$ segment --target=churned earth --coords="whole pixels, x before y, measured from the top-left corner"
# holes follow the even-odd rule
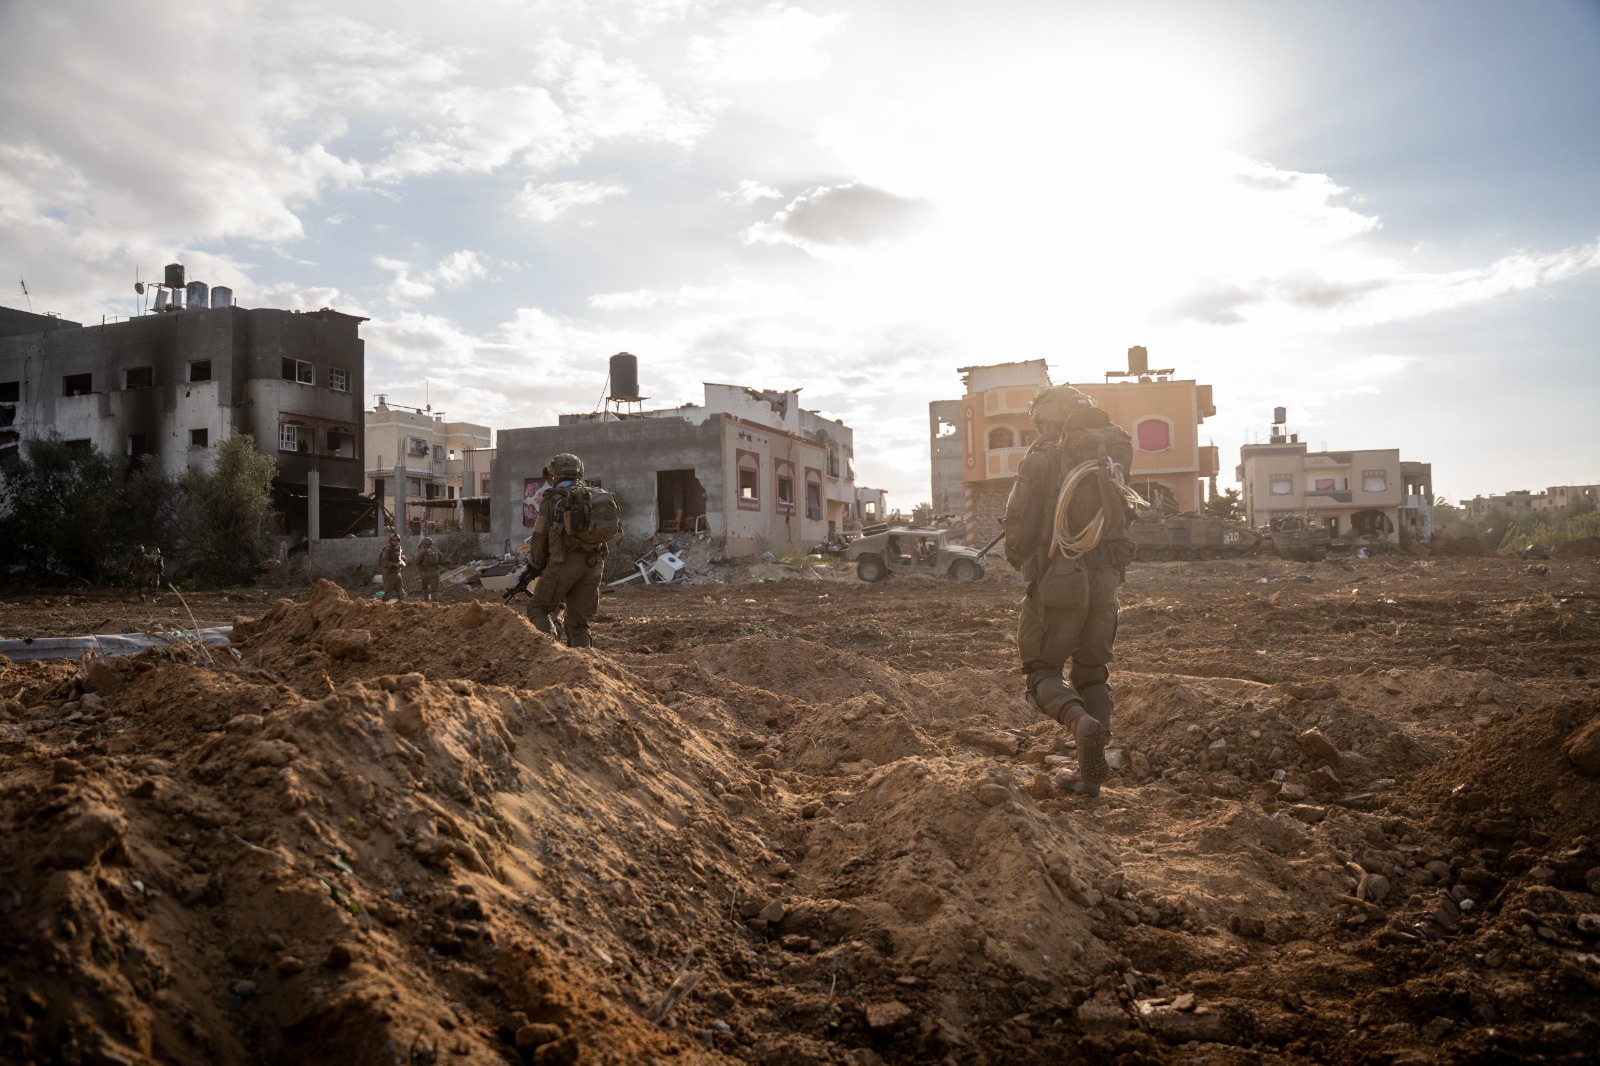
[[[126,658],[0,665],[0,1060],[23,1063],[1467,1063],[1592,1061],[1600,1033],[1600,579],[1594,559],[1555,558],[1541,574],[1512,559],[1395,557],[1305,565],[1268,560],[1134,566],[1123,589],[1112,781],[1097,800],[1057,793],[1049,775],[1073,754],[1062,730],[1024,707],[1010,643],[1022,587],[1008,572],[968,585],[905,577],[870,586],[803,568],[768,567],[769,580],[624,588],[604,598],[593,653],[551,645],[496,597],[458,587],[442,602],[387,605],[325,583],[310,591],[195,595],[148,605],[112,592],[4,596],[0,638],[235,625],[232,650],[183,645]]]

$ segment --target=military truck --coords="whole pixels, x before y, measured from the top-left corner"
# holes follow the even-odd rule
[[[1314,562],[1323,560],[1327,557],[1332,538],[1330,530],[1318,520],[1314,511],[1303,515],[1289,515],[1274,520],[1270,530],[1272,548],[1279,557],[1286,560]]]
[[[845,549],[845,558],[856,562],[857,577],[869,583],[881,581],[892,574],[917,573],[948,577],[961,582],[981,580],[985,575],[985,552],[947,542],[947,531],[940,529],[895,527],[878,529],[851,541]]]
[[[1128,527],[1128,534],[1137,546],[1139,561],[1206,560],[1243,557],[1256,554],[1261,548],[1263,537],[1243,524],[1214,515],[1192,512],[1166,514],[1150,508],[1142,511]]]

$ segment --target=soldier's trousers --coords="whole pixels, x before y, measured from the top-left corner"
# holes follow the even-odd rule
[[[400,571],[396,570],[384,570],[383,575],[383,588],[385,600],[393,602],[405,599],[406,595]]]
[[[573,551],[560,562],[550,562],[530,590],[534,602],[529,609],[530,619],[543,631],[551,633],[549,614],[565,605],[564,623],[567,643],[574,647],[592,647],[592,639],[589,632],[590,621],[597,612],[603,560],[598,555],[592,565],[586,552]]]
[[[425,597],[437,598],[439,591],[439,572],[435,570],[421,570],[421,586],[420,591]]]
[[[1121,581],[1121,571],[1111,565],[1085,566],[1079,561],[1057,558],[1030,584],[1022,606],[1017,639],[1021,667],[1027,679],[1027,690],[1044,714],[1058,720],[1067,703],[1080,699],[1093,716],[1109,727],[1111,707],[1107,665],[1113,658],[1113,646],[1118,623],[1117,589]],[[1070,661],[1070,685],[1063,675]]]

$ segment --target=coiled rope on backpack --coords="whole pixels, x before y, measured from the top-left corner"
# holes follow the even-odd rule
[[[1104,534],[1106,520],[1103,508],[1096,508],[1093,517],[1081,530],[1073,531],[1070,526],[1069,508],[1076,490],[1085,479],[1094,477],[1098,469],[1098,460],[1088,460],[1073,467],[1064,480],[1055,507],[1052,529],[1051,555],[1058,553],[1069,559],[1080,558],[1098,546]],[[1116,485],[1126,500],[1135,506],[1149,506],[1139,494],[1119,480]]]

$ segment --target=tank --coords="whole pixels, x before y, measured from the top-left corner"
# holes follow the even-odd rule
[[[191,309],[205,309],[210,307],[209,287],[206,283],[199,281],[189,281],[186,286],[186,308]]]
[[[1128,534],[1138,546],[1138,561],[1206,560],[1243,557],[1256,554],[1262,546],[1263,537],[1241,523],[1213,515],[1193,512],[1162,514],[1152,510],[1141,513],[1128,528]]]
[[[637,357],[630,353],[622,352],[611,356],[609,362],[610,388],[610,400],[636,401],[642,398],[639,394]]]
[[[164,286],[176,290],[185,288],[185,269],[181,263],[174,263],[164,266]]]
[[[211,308],[224,308],[233,306],[233,294],[232,289],[224,286],[216,286],[211,291]]]

